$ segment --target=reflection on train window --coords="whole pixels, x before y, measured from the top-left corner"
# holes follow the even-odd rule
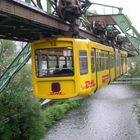
[[[88,72],[88,66],[87,55],[87,51],[80,50],[79,53],[79,59],[80,65],[79,63],[80,67],[80,74],[87,74]]]
[[[52,48],[38,49],[35,51],[36,57],[36,71],[37,77],[53,77],[58,76],[56,77],[63,76],[69,76],[74,74],[73,63],[73,54],[72,47],[65,47],[61,48]]]

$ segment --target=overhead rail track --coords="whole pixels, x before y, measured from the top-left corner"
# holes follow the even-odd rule
[[[1,19],[0,26],[0,38],[15,40],[22,41],[30,42],[34,40],[37,40],[44,37],[50,36],[50,33],[54,35],[65,35],[65,32],[69,31],[70,25],[59,18],[51,15],[40,9],[23,2],[18,0],[1,0],[0,3],[0,21]],[[89,32],[81,29],[79,31],[79,37],[83,38],[87,38],[91,40],[93,40],[95,39],[92,33]]]
[[[113,15],[111,16],[115,22],[119,27],[122,31],[133,46],[139,55],[140,51],[140,35],[137,30],[136,30],[134,26],[132,26],[132,24],[130,20],[126,15],[122,14],[118,15]]]
[[[115,14],[113,15],[99,15],[89,16],[88,19],[90,22],[97,21],[102,21],[107,25],[117,25],[123,34],[125,34],[125,35],[128,40],[128,41],[123,48],[123,50],[129,51],[128,52],[129,54],[133,56],[140,53],[140,35],[133,25],[132,24],[130,20],[126,15],[122,14]]]

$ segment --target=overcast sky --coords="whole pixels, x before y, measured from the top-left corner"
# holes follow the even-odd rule
[[[139,1],[137,0],[90,0],[91,2],[104,4],[109,5],[120,7],[124,8],[123,9],[123,13],[128,16],[131,21],[133,25],[138,31],[140,34],[140,8]],[[104,10],[107,11],[107,9]]]

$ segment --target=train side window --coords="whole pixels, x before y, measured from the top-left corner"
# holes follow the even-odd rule
[[[109,53],[107,51],[106,58],[106,68],[108,71],[109,67]]]
[[[101,57],[102,55],[101,60],[101,69],[102,71],[105,70],[106,64],[106,57],[104,53],[102,53]]]
[[[118,53],[118,62],[117,60],[118,64],[117,66],[121,65],[120,64],[120,55]]]
[[[111,58],[111,68],[115,67],[114,66],[114,55],[112,53]]]
[[[97,72],[99,72],[101,67],[101,62],[100,53],[97,52],[96,55],[96,60]]]
[[[113,61],[114,59],[113,54],[108,55],[110,56],[110,60],[109,67],[112,68],[113,68]]]
[[[121,64],[123,67],[123,55],[121,55]]]
[[[95,67],[94,64],[94,49],[92,49],[91,52],[91,70],[93,74],[95,68],[93,67]]]
[[[113,55],[112,53],[112,68],[116,67],[114,66],[115,64],[114,60],[115,61],[114,53]]]
[[[104,57],[104,70],[108,69],[107,68],[107,54],[105,52]]]
[[[81,76],[83,74],[87,74],[88,72],[88,66],[87,55],[87,51],[81,50],[79,52],[79,58],[80,72]]]
[[[102,51],[101,56],[101,71],[105,70],[105,55]]]

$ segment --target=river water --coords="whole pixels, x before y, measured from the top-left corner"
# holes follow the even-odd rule
[[[66,117],[56,124],[48,133],[45,138],[45,140],[140,140],[140,131],[139,126],[137,122],[137,118],[133,108],[134,104],[138,103],[140,100],[140,92],[134,90],[131,86],[127,85],[111,85],[104,87],[96,92],[94,96],[91,96],[85,99],[84,100],[79,108],[72,111],[67,114]]]

